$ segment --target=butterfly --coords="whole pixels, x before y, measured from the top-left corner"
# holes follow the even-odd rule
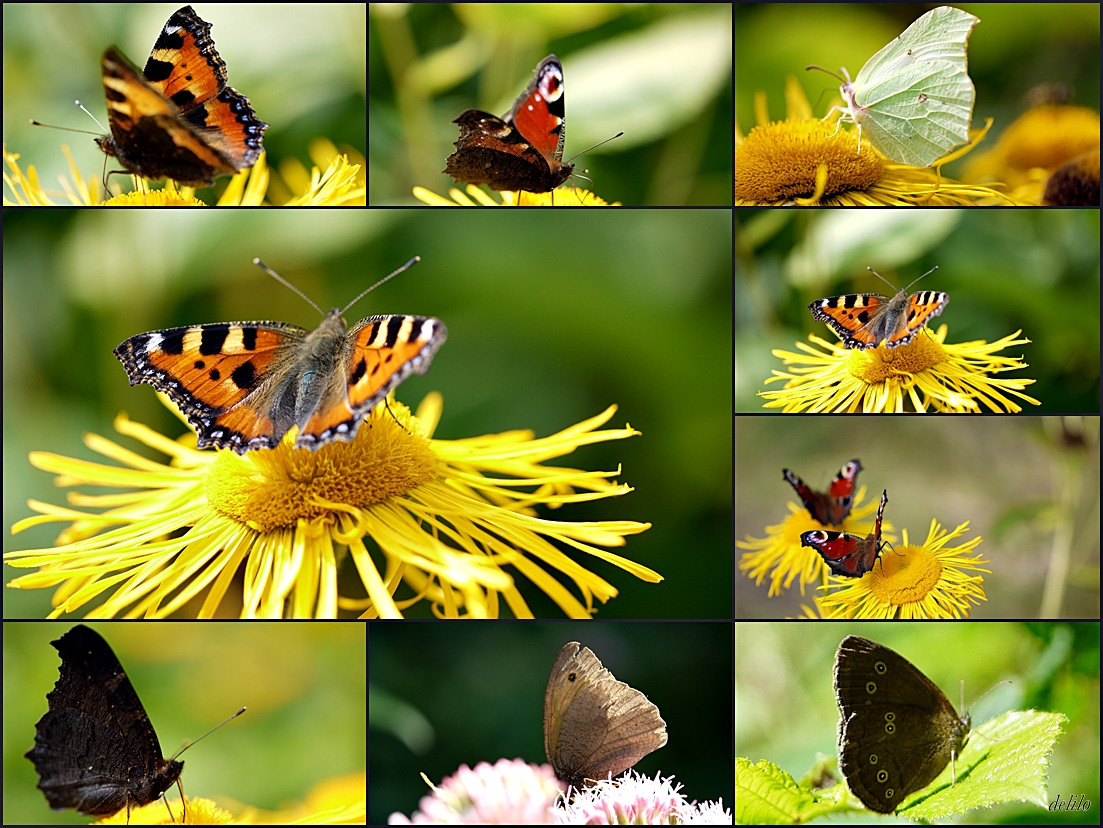
[[[807,531],[801,535],[802,546],[810,547],[819,553],[833,574],[850,577],[859,577],[872,569],[874,563],[885,544],[881,539],[881,529],[883,512],[887,501],[887,491],[884,491],[878,509],[873,532],[864,538],[849,533],[820,530]]]
[[[460,125],[460,137],[455,143],[456,151],[447,158],[445,172],[459,182],[485,184],[494,190],[521,191],[540,193],[552,191],[571,175],[575,165],[562,162],[565,119],[563,69],[555,54],[546,57],[536,68],[533,80],[515,102],[509,112],[500,118],[486,112],[468,109],[452,122]]]
[[[920,291],[908,296],[903,288],[891,297],[875,294],[850,294],[819,299],[808,306],[814,318],[827,324],[840,336],[846,348],[871,349],[879,346],[882,341],[890,348],[909,343],[928,320],[940,314],[950,299],[947,293],[936,291]],[[879,278],[884,278],[869,268]]]
[[[217,176],[234,174],[253,165],[261,154],[263,133],[270,126],[257,117],[246,97],[227,85],[227,70],[210,37],[211,25],[202,20],[189,5],[171,15],[158,38],[142,72],[115,47],[107,48],[102,59],[102,70],[111,135],[95,139],[102,151],[118,160],[125,170],[151,180],[169,178],[181,185],[194,187],[211,186]]]
[[[787,469],[783,469],[783,476],[792,486],[813,518],[821,524],[841,525],[849,514],[852,506],[857,474],[863,469],[858,459],[854,459],[843,466],[830,485],[826,493],[815,492],[795,474]]]
[[[440,319],[405,315],[380,315],[364,318],[350,329],[341,315],[374,285],[343,309],[332,309],[314,331],[281,322],[242,322],[205,324],[148,332],[129,338],[113,351],[127,372],[131,385],[147,383],[169,396],[196,429],[198,447],[212,445],[242,454],[250,450],[274,448],[294,425],[298,427],[295,447],[315,449],[335,440],[352,441],[361,422],[386,396],[412,373],[425,374],[434,355],[446,339],[447,331]],[[417,257],[376,284],[380,284],[419,261]],[[257,259],[256,263],[282,282],[289,284]]]

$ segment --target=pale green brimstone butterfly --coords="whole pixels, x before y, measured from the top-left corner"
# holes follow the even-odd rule
[[[656,706],[641,692],[614,678],[589,648],[571,641],[563,647],[555,661],[546,688],[543,726],[546,755],[558,778],[576,789],[627,770],[646,755],[667,744],[666,726]]]
[[[953,7],[943,6],[927,12],[910,25],[903,33],[869,59],[852,83],[845,67],[846,82],[839,88],[848,106],[832,108],[845,113],[838,119],[858,125],[860,153],[863,126],[870,142],[891,161],[924,168],[968,141],[975,95],[974,86],[967,72],[967,40],[979,18]]]

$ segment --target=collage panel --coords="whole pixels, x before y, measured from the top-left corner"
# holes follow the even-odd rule
[[[4,824],[88,824],[91,816],[104,818],[118,810],[117,824],[170,824],[167,807],[178,825],[185,819],[176,780],[184,787],[188,824],[214,824],[237,820],[280,824],[334,822],[363,823],[367,741],[366,629],[364,624],[217,622],[4,621]],[[244,707],[245,711],[202,739],[203,735]]]
[[[964,811],[976,809],[983,824],[1092,824],[1099,797],[1099,622],[864,622],[826,622],[813,625],[736,622],[736,823],[747,824],[821,821],[836,813],[857,824],[878,824],[891,816],[924,822],[973,821]]]
[[[26,588],[5,590],[6,618],[89,612],[334,617],[731,618],[730,220],[726,212],[606,211],[597,218],[491,218],[448,211],[342,212],[315,218],[239,213],[221,216],[77,212],[66,217],[20,211],[5,215],[5,287],[10,306],[41,309],[5,325],[6,453],[21,471],[6,480],[9,511],[20,533],[8,536],[6,581]],[[252,263],[256,257],[323,308],[341,307],[416,256],[420,262],[386,282],[343,313],[349,326],[383,313],[396,342],[350,326],[351,352],[378,367],[368,380],[349,367],[348,394],[364,405],[355,412],[321,399],[304,427],[308,450],[278,454],[279,465],[257,483],[254,462],[297,422],[278,405],[311,376],[338,376],[340,367],[270,355],[304,352],[301,343],[326,317]],[[57,536],[69,524],[33,520],[65,501],[53,481],[63,471],[80,494],[138,492],[134,515],[121,504],[81,501],[77,516],[118,506],[121,525]],[[403,447],[416,431],[420,440],[389,467],[372,458],[377,489],[359,490],[363,467],[351,465],[311,478],[288,453],[310,464],[348,455],[368,440]],[[237,378],[259,373],[270,391],[239,400]],[[38,548],[64,569],[42,579]],[[290,530],[301,517],[320,529],[307,537]],[[89,583],[80,555],[99,555]],[[394,400],[366,411],[387,388]],[[222,446],[218,464],[208,465],[212,446]],[[198,422],[207,448],[194,451]],[[205,529],[222,533],[210,550]],[[180,454],[172,471],[165,449]]]
[[[599,622],[589,623],[442,624],[373,622],[369,630],[370,711],[372,740],[369,762],[369,824],[398,823],[429,817],[447,822],[466,812],[469,820],[503,824],[544,821],[546,808],[564,786],[555,776],[583,776],[583,792],[573,802],[577,809],[603,786],[592,784],[613,771],[617,787],[604,791],[606,805],[592,805],[594,816],[614,807],[623,815],[640,813],[639,822],[673,824],[695,814],[709,822],[731,821],[731,718],[732,632],[730,622]],[[606,683],[575,658],[582,652],[572,642],[588,650],[616,680]],[[435,793],[425,779],[442,789]]]
[[[105,180],[110,206],[365,206],[367,11],[365,4],[229,4],[127,3],[83,4],[37,3],[5,5],[3,32],[5,86],[3,108],[6,159],[5,206],[91,206],[104,204]]]
[[[1017,206],[1099,207],[1100,15],[1098,5],[1063,3],[967,3],[950,6],[931,3],[754,3],[735,6],[736,62],[736,206],[902,207]]]
[[[659,4],[379,4],[369,4],[369,206],[574,206],[731,207],[733,112],[732,4],[723,3]]]
[[[741,416],[736,422],[736,617],[741,619],[846,617],[1011,619],[1015,618],[1094,618],[1098,617],[1099,501],[1099,417],[765,417]]]
[[[892,412],[1074,414],[1099,414],[1100,247],[1099,210],[934,210],[919,211],[811,210],[782,214],[764,210],[738,210],[736,217],[736,411],[797,413]]]

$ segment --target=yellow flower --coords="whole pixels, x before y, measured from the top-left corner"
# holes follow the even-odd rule
[[[774,597],[790,587],[794,579],[799,578],[800,594],[805,595],[805,584],[821,584],[830,571],[820,555],[811,548],[802,546],[800,537],[804,532],[826,528],[811,516],[806,508],[790,502],[790,515],[783,524],[766,527],[767,536],[761,539],[748,536],[742,541],[736,541],[735,547],[751,551],[741,557],[738,566],[761,585],[768,573],[771,580],[768,597]],[[872,516],[877,511],[879,500],[859,505],[866,497],[866,487],[862,486],[856,494],[851,512],[841,525],[828,527],[834,531],[844,531],[864,538],[873,530]],[[882,524],[882,539],[892,541],[893,537],[891,521],[884,520]]]
[[[469,183],[463,192],[454,186],[449,192],[451,200],[422,187],[414,187],[413,192],[414,197],[431,206],[621,206],[619,202],[609,204],[590,191],[572,188],[563,188],[544,193],[502,191],[500,203],[478,186]]]
[[[60,147],[68,160],[71,180],[61,180],[62,192],[52,192],[43,187],[33,164],[24,172],[18,163],[20,156],[4,150],[5,162],[9,172],[4,178],[15,199],[4,198],[4,206],[54,206],[59,201],[70,206],[151,206],[206,207],[207,203],[195,197],[196,188],[178,187],[171,179],[165,182],[163,189],[151,189],[150,182],[138,176],[131,176],[134,190],[102,200],[100,173],[86,177],[80,171],[67,144]],[[310,171],[293,160],[282,166],[283,177],[276,177],[279,204],[286,206],[361,206],[366,204],[366,187],[363,159],[359,158],[360,164],[350,162],[349,153],[339,154],[331,142],[315,141],[310,152],[318,163]],[[270,190],[273,171],[266,165],[266,153],[262,153],[255,164],[232,177],[214,206],[265,206],[265,198],[269,199],[268,207],[275,203]]]
[[[948,542],[963,536],[969,525],[967,521],[950,532],[944,532],[936,520],[932,519],[927,539],[921,545],[909,546],[907,529],[903,530],[903,544],[895,550],[882,552],[875,567],[860,579],[831,576],[829,584],[822,588],[830,593],[814,600],[823,618],[929,619],[936,618],[968,618],[971,605],[986,600],[981,572],[992,572],[979,567],[989,562],[980,557],[967,555],[983,541],[978,537],[952,548]]]
[[[201,597],[200,617],[213,617],[225,600],[244,618],[335,618],[342,612],[364,618],[394,618],[426,598],[439,617],[498,617],[503,598],[514,617],[533,615],[514,583],[513,571],[537,584],[569,617],[590,618],[594,599],[605,603],[618,590],[567,555],[552,541],[613,564],[644,580],[662,581],[658,573],[598,547],[624,546],[626,536],[644,531],[651,525],[629,521],[570,522],[541,519],[534,510],[626,494],[632,489],[609,479],[617,472],[593,472],[543,465],[584,445],[638,435],[634,429],[596,430],[611,418],[616,408],[543,439],[522,430],[451,441],[431,439],[443,405],[438,394],[427,396],[416,417],[397,402],[375,408],[352,442],[334,442],[315,451],[294,449],[294,430],[276,449],[237,453],[192,449],[120,417],[115,428],[171,456],[171,464],[156,464],[96,435],[88,438],[89,446],[123,465],[96,465],[37,451],[30,458],[37,467],[60,474],[59,484],[138,488],[125,494],[71,497],[74,507],[108,507],[101,515],[32,501],[42,516],[19,521],[12,532],[50,521],[70,522],[55,547],[7,553],[9,565],[40,570],[9,582],[12,588],[58,587],[51,617],[75,611],[93,599],[106,598],[88,617],[165,617]],[[339,575],[346,560],[355,571],[359,594],[340,594]],[[240,595],[230,593],[239,572],[245,578]],[[552,574],[556,570],[575,584],[572,591]]]
[[[735,182],[735,206],[957,206],[994,200],[1013,204],[993,188],[962,183],[941,177],[940,167],[967,154],[984,138],[993,122],[989,118],[984,128],[975,132],[969,144],[923,169],[889,161],[863,139],[860,153],[854,133],[813,117],[811,106],[797,79],[790,77],[786,86],[787,119],[771,122],[764,95],[756,99],[757,124],[745,138],[736,125]]]
[[[767,383],[786,380],[783,390],[758,393],[767,400],[765,408],[782,408],[785,413],[824,412],[903,413],[907,401],[914,412],[980,413],[982,407],[994,412],[1023,410],[1006,394],[1040,406],[1040,402],[1020,392],[1037,380],[996,378],[989,375],[1028,367],[1021,359],[997,356],[996,351],[1031,341],[1017,338],[1021,331],[990,344],[983,341],[945,344],[948,326],[943,324],[935,333],[926,328],[916,334],[910,343],[893,348],[849,349],[811,334],[809,340],[822,348],[821,352],[802,342],[796,344],[805,354],[776,350],[771,353],[792,368],[785,372],[775,370]]]

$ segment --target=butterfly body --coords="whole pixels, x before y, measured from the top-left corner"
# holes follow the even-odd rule
[[[910,343],[917,332],[932,318],[941,314],[949,299],[948,293],[936,291],[919,291],[908,296],[903,289],[891,297],[877,294],[850,294],[819,299],[808,306],[814,318],[827,324],[840,336],[846,348],[867,349],[875,348],[883,342],[890,348]]]
[[[295,447],[315,449],[334,440],[352,440],[362,419],[411,373],[424,373],[448,333],[440,319],[403,315],[383,315],[364,318],[349,330],[338,309],[330,312],[315,331],[280,322],[242,322],[209,324],[155,331],[131,337],[115,349],[115,356],[123,363],[132,385],[147,382],[170,397],[197,430],[199,447],[213,445],[240,453],[263,448],[274,448],[292,427],[299,427]]]
[[[496,190],[523,191],[538,193],[554,190],[570,176],[575,166],[562,162],[565,121],[564,91],[562,66],[555,55],[549,55],[536,68],[533,80],[517,99],[508,113],[500,118],[484,111],[468,109],[452,122],[460,125],[460,137],[455,143],[456,151],[447,158],[445,172],[459,182],[484,184]]]
[[[227,71],[210,35],[211,27],[187,5],[174,13],[164,27],[142,72],[115,47],[106,50],[101,61],[111,135],[95,139],[103,153],[116,158],[128,172],[153,180],[169,178],[184,186],[210,186],[219,175],[232,175],[253,165],[263,150],[262,139],[268,125],[257,117],[246,97],[227,85]]]
[[[801,538],[802,545],[812,548],[818,552],[833,574],[851,577],[860,577],[871,570],[884,545],[881,539],[881,529],[883,512],[887,502],[887,492],[883,492],[876,518],[873,532],[864,538],[848,533],[823,530],[816,530],[802,533]]]
[[[794,473],[787,469],[783,469],[783,476],[795,490],[812,518],[825,525],[841,525],[849,514],[852,506],[857,474],[862,468],[859,460],[855,459],[845,464],[830,485],[826,493],[815,492]]]

